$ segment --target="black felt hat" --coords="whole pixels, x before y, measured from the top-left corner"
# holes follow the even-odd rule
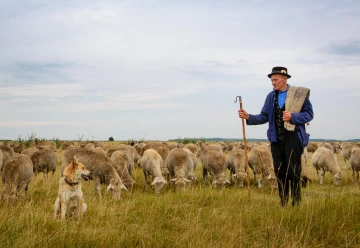
[[[279,74],[287,76],[287,78],[291,78],[291,77],[288,73],[288,69],[284,67],[273,67],[272,72],[269,74],[268,75],[269,78],[271,78],[271,76],[275,74]]]

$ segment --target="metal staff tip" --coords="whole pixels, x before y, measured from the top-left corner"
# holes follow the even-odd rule
[[[239,101],[241,104],[242,100],[241,96],[237,96],[235,100],[234,99],[234,103],[236,103],[238,98],[239,98]]]

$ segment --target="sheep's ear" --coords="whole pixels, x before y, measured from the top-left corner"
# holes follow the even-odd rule
[[[269,180],[272,178],[271,175],[271,174],[266,178]]]
[[[162,180],[161,179],[160,177],[156,177],[152,183],[150,184],[152,185],[154,185]]]
[[[176,182],[177,180],[177,178],[174,178],[169,181],[171,182]]]
[[[188,183],[191,183],[192,181],[186,178],[184,178],[184,181]]]
[[[226,177],[226,183],[231,184],[231,183]]]
[[[128,191],[128,190],[124,184],[122,183],[121,182],[120,189],[124,189],[124,190]]]
[[[233,178],[237,178],[237,175],[235,174],[232,175]]]

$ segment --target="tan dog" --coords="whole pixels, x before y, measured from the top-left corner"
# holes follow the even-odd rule
[[[63,171],[63,176],[60,178],[58,195],[55,204],[55,209],[54,218],[58,218],[60,214],[61,219],[65,219],[66,214],[68,217],[78,219],[82,217],[87,207],[86,203],[84,202],[83,193],[81,189],[81,179],[86,181],[91,179],[91,172],[85,168],[83,164],[79,163],[75,156],[70,163]]]

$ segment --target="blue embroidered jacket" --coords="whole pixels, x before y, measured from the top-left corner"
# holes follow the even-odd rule
[[[246,121],[247,125],[255,125],[269,123],[269,127],[267,131],[267,136],[270,143],[277,142],[274,116],[275,100],[275,91],[271,91],[267,96],[263,107],[260,114],[256,115],[249,115],[249,119]],[[305,128],[305,124],[313,119],[313,112],[312,105],[307,96],[306,98],[300,112],[291,114],[291,123],[296,125],[295,129],[297,132],[300,142],[300,143],[303,148],[307,146],[309,141],[309,134],[307,134]]]

